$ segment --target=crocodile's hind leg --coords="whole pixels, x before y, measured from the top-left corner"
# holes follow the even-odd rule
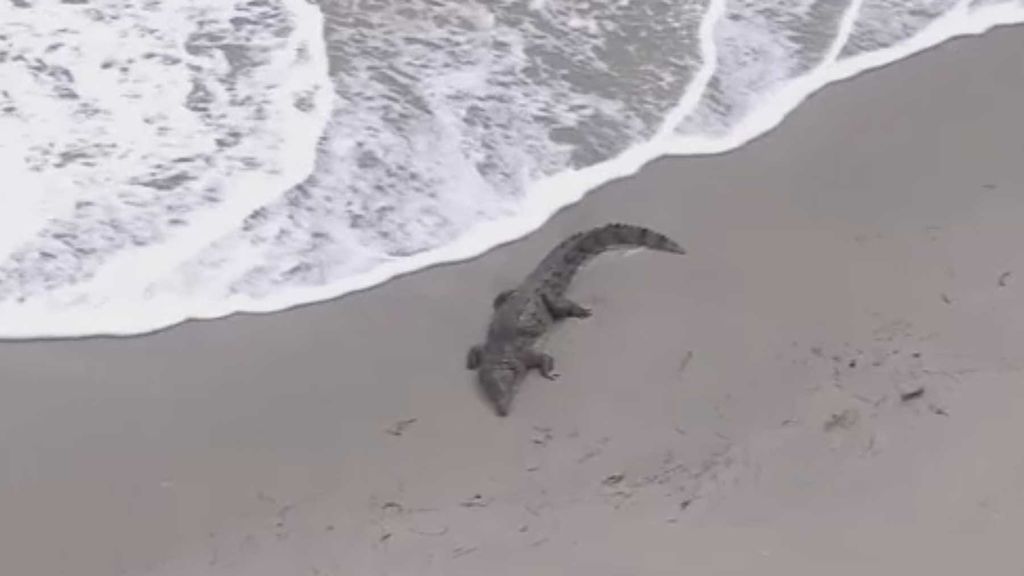
[[[495,309],[499,308],[515,291],[514,289],[510,289],[501,292],[495,296],[495,297],[491,306]]]
[[[545,379],[553,380],[558,378],[559,374],[553,372],[554,368],[554,361],[553,357],[545,353],[532,350],[528,350],[523,353],[521,359],[525,367],[529,369],[536,369]]]
[[[482,360],[483,348],[479,345],[475,345],[469,349],[466,361],[466,367],[470,370],[476,370],[480,365]]]
[[[566,318],[585,318],[590,317],[592,313],[590,309],[584,307],[563,296],[555,296],[543,295],[543,300],[546,307],[554,319],[558,320]]]

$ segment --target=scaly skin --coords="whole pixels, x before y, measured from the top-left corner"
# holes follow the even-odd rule
[[[684,254],[684,250],[670,238],[646,228],[625,224],[610,224],[572,235],[552,250],[516,289],[503,292],[494,299],[494,309],[485,344],[471,347],[467,360],[467,368],[477,370],[479,382],[499,416],[506,416],[519,387],[529,370],[536,369],[545,378],[554,379],[554,361],[551,356],[535,349],[534,344],[556,321],[568,318],[584,318],[590,316],[590,310],[566,298],[565,293],[575,273],[592,257],[611,249],[647,248],[660,251]]]

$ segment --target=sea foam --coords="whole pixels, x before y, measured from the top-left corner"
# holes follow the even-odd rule
[[[439,262],[468,258],[533,231],[558,210],[606,181],[629,175],[657,156],[717,153],[735,148],[775,126],[806,97],[826,84],[905,57],[951,38],[1024,21],[1024,2],[988,0],[789,0],[767,3],[754,0],[483,1],[263,0],[228,2],[190,0],[170,9],[156,2],[113,1],[58,5],[25,0],[0,8],[0,169],[9,177],[0,201],[0,338],[141,334],[192,318],[213,318],[241,311],[271,311],[339,296]]]

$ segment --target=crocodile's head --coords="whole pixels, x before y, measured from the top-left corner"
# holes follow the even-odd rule
[[[488,398],[493,404],[498,415],[504,417],[509,413],[511,404],[523,377],[524,371],[518,368],[513,360],[512,362],[489,362],[481,366],[478,373],[479,382]]]

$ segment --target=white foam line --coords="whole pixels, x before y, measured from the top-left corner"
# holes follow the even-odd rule
[[[861,11],[864,0],[851,0],[840,20],[835,37],[819,63],[815,66],[814,70],[796,79],[781,83],[782,87],[788,86],[806,77],[813,77],[820,71],[834,64],[836,60],[848,41]],[[685,137],[677,135],[673,131],[684,119],[680,118],[678,123],[673,125],[664,136],[669,139],[677,142],[682,139],[692,137]],[[759,105],[754,109],[755,113],[759,110],[765,108],[771,108],[771,91],[769,91],[767,97],[769,101],[767,106]],[[717,139],[695,137],[702,142],[711,142]],[[745,133],[743,129],[744,125],[741,121],[739,130],[734,129],[733,132]],[[779,117],[779,122],[796,106],[795,105]],[[667,154],[679,154],[674,151],[674,146],[670,145],[673,150]],[[710,152],[696,152],[693,154],[708,153]],[[737,149],[742,143],[733,146]]]
[[[228,180],[232,189],[229,199],[219,208],[205,210],[196,216],[186,229],[179,230],[173,238],[152,246],[124,252],[113,257],[94,278],[53,293],[50,297],[56,300],[72,299],[81,294],[111,294],[140,293],[156,279],[161,278],[240,224],[257,209],[278,199],[286,191],[306,180],[316,166],[317,144],[327,126],[333,105],[326,46],[323,36],[323,17],[318,7],[294,0],[290,9],[297,24],[288,45],[277,53],[283,59],[292,58],[304,40],[313,63],[299,71],[291,70],[290,82],[307,81],[312,85],[319,84],[316,96],[315,115],[300,123],[292,122],[284,128],[294,132],[282,139],[293,144],[282,147],[281,165],[286,168],[274,178],[264,173],[232,175]],[[278,107],[287,110],[290,106],[288,91],[282,91]]]
[[[864,0],[852,0],[841,18],[836,37],[823,58],[821,63],[816,67],[816,72],[835,63],[842,50],[848,42],[860,15]]]
[[[876,51],[864,53],[821,67],[814,73],[795,79],[767,97],[765,102],[736,127],[733,133],[723,138],[711,138],[696,136],[676,137],[664,153],[671,155],[702,155],[722,153],[739,147],[773,129],[794,109],[808,97],[824,86],[853,77],[865,71],[886,65],[935,46],[952,38],[982,34],[997,26],[1024,23],[1024,6],[1007,4],[970,9],[965,1],[934,21],[916,35],[897,45]]]
[[[700,69],[678,103],[669,113],[654,137],[654,141],[660,141],[671,135],[676,126],[692,113],[704,95],[708,84],[717,70],[718,53],[715,38],[715,28],[726,12],[728,0],[711,0],[698,32],[702,61]]]
[[[441,264],[474,258],[498,246],[518,239],[538,229],[557,211],[580,200],[589,190],[613,180],[633,174],[648,162],[661,156],[682,154],[693,155],[718,153],[737,147],[776,126],[786,114],[813,92],[825,85],[892,62],[933,46],[953,37],[980,34],[996,26],[1024,22],[1024,7],[1003,5],[976,9],[966,14],[967,22],[957,29],[950,29],[956,14],[948,14],[905,43],[876,53],[864,54],[826,67],[817,74],[798,79],[777,92],[765,107],[743,124],[738,136],[720,140],[665,138],[632,147],[615,159],[583,169],[565,172],[539,182],[532,190],[522,212],[501,221],[477,224],[451,244],[412,256],[387,262],[368,272],[348,277],[334,284],[312,288],[291,289],[280,297],[262,300],[239,296],[191,311],[190,319],[213,319],[239,312],[253,313],[272,312],[334,298],[378,285],[397,276]],[[36,306],[2,311],[6,322],[0,329],[4,338],[46,338],[88,335],[128,336],[159,330],[183,322],[182,311],[192,304],[167,295],[158,299],[125,303],[116,310],[78,310],[57,316],[44,308]],[[701,26],[702,35],[710,32],[714,23],[709,12]]]

